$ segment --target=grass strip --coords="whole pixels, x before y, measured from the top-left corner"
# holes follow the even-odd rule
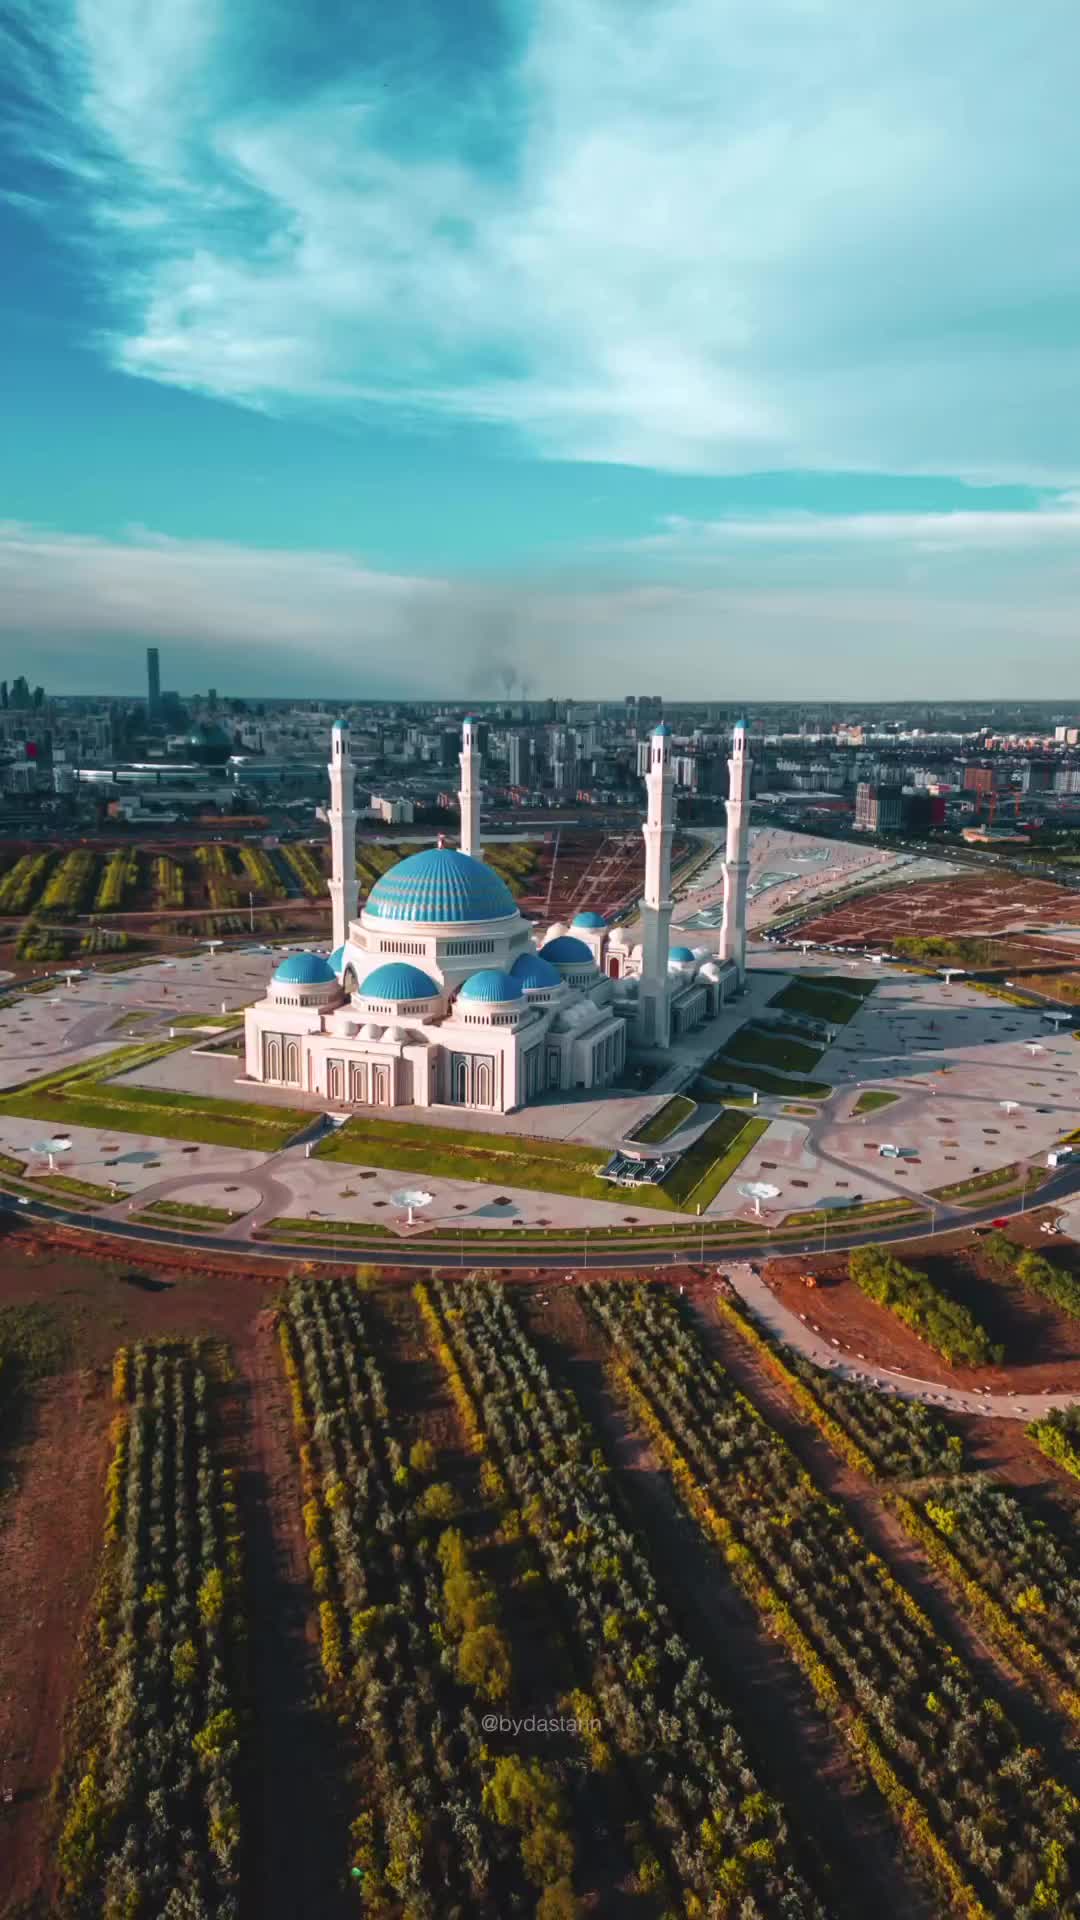
[[[669,1138],[696,1109],[696,1102],[683,1094],[674,1094],[644,1122],[629,1135],[629,1139],[645,1144],[657,1144]]]

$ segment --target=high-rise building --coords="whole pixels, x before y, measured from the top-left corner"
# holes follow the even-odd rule
[[[856,790],[854,825],[857,829],[874,832],[894,831],[900,829],[903,823],[903,796],[901,788],[860,781]]]
[[[160,673],[159,648],[155,647],[147,647],[147,669],[148,691],[147,711],[149,720],[153,722],[159,719],[161,708]]]
[[[509,783],[512,787],[528,789],[533,785],[533,769],[534,743],[531,735],[514,732],[509,739]]]

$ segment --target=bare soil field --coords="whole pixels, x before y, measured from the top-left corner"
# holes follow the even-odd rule
[[[572,919],[575,913],[586,909],[600,912],[608,918],[635,904],[642,888],[643,850],[640,827],[634,826],[624,832],[592,833],[581,830],[546,834],[537,866],[527,879],[518,903],[525,916],[548,921]],[[691,850],[693,843],[684,836],[674,835],[672,854],[675,869]]]
[[[1022,930],[1037,922],[1080,925],[1080,896],[1052,882],[1001,872],[917,882],[899,881],[826,911],[799,925],[798,937],[829,943],[888,947],[901,926],[904,932],[915,936],[996,935]]]
[[[934,1285],[969,1308],[994,1342],[1005,1345],[1005,1364],[978,1370],[948,1366],[936,1352],[886,1308],[868,1299],[848,1277],[846,1257],[778,1258],[765,1263],[764,1278],[791,1313],[805,1314],[816,1329],[855,1355],[919,1378],[965,1389],[986,1386],[997,1392],[1014,1389],[1020,1394],[1080,1388],[1080,1324],[1015,1284],[992,1274],[974,1248],[936,1253],[923,1246],[917,1252],[900,1254],[926,1272]],[[1077,1263],[1077,1249],[1070,1246],[1068,1259],[1060,1250],[1066,1243],[1054,1241],[1052,1258],[1063,1265]],[[819,1280],[817,1288],[807,1289],[800,1276],[809,1269]]]

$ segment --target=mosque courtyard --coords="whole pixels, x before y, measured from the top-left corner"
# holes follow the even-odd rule
[[[237,1242],[281,1218],[410,1233],[451,1228],[589,1229],[696,1219],[695,1205],[658,1214],[621,1189],[602,1199],[544,1188],[542,1163],[529,1158],[529,1185],[514,1181],[535,1143],[595,1167],[680,1091],[696,1104],[669,1138],[672,1148],[691,1149],[724,1113],[724,1091],[701,1071],[723,1052],[722,1088],[734,1086],[732,1056],[751,1031],[767,1051],[779,1021],[791,1033],[795,1016],[775,1004],[794,981],[873,984],[848,1021],[803,1034],[818,1053],[811,1079],[771,1067],[772,1092],[728,1092],[761,1127],[702,1210],[711,1225],[726,1220],[779,1229],[809,1213],[839,1222],[847,1208],[916,1206],[933,1217],[1018,1192],[1024,1176],[1045,1170],[1047,1152],[1080,1121],[1080,1048],[1068,1027],[1056,1032],[1044,1012],[999,1000],[960,980],[945,982],[862,960],[752,949],[748,991],[707,1026],[677,1042],[648,1089],[616,1088],[557,1096],[509,1115],[460,1116],[446,1107],[396,1115],[403,1144],[422,1118],[430,1178],[413,1144],[394,1167],[394,1123],[385,1121],[376,1164],[325,1157],[313,1142],[326,1102],[245,1081],[230,1020],[262,987],[275,956],[259,948],[84,974],[0,1006],[0,1147],[5,1185],[77,1208],[83,1198],[101,1220],[130,1216],[211,1230]],[[19,1113],[20,1090],[33,1080],[170,1038],[178,1045],[104,1083],[137,1102],[120,1125],[82,1125],[39,1093],[32,1113]],[[486,1135],[500,1158],[492,1179],[458,1179],[445,1172],[462,1141]],[[204,1137],[216,1102],[238,1102],[241,1115],[227,1141]],[[170,1110],[169,1138],[152,1131],[158,1103]],[[402,1193],[426,1193],[410,1224]]]

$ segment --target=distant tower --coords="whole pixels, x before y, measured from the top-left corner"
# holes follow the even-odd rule
[[[749,801],[751,761],[746,751],[746,722],[740,718],[734,726],[732,754],[728,761],[729,791],[727,802],[727,836],[724,869],[724,902],[720,949],[720,960],[736,962],[740,989],[745,984],[746,968]]]
[[[152,722],[158,720],[160,713],[160,674],[159,651],[158,647],[147,647],[147,656],[148,697],[147,708],[148,719]]]
[[[480,783],[480,755],[477,735],[478,721],[472,716],[467,716],[463,721],[462,748],[460,756],[461,782],[459,795],[461,828],[460,833],[460,851],[477,858],[482,858],[480,823],[481,790]]]
[[[330,784],[330,806],[328,816],[331,830],[332,874],[329,885],[332,908],[332,943],[335,951],[347,940],[351,923],[357,915],[358,897],[356,870],[356,818],[354,802],[354,766],[349,753],[348,727],[343,720],[333,725],[331,736],[331,759],[328,765]]]
[[[637,1038],[642,1045],[666,1048],[670,1041],[670,992],[668,974],[670,930],[673,904],[671,896],[671,852],[675,807],[669,729],[662,723],[653,730],[649,747],[649,766],[645,777],[648,799],[647,818],[643,828],[646,852],[642,952]]]

